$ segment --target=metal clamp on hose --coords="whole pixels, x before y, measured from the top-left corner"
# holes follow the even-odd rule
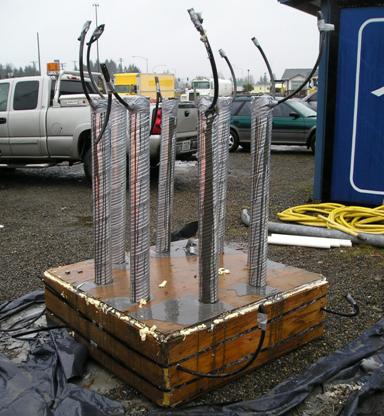
[[[224,378],[237,375],[237,374],[241,373],[251,366],[259,355],[264,343],[268,318],[263,305],[260,305],[258,311],[257,320],[258,326],[261,330],[261,334],[259,340],[256,350],[252,354],[251,358],[245,365],[238,369],[232,372],[224,373],[212,372],[208,373],[204,373],[190,369],[179,364],[176,365],[176,369],[190,374],[195,376],[209,378]]]
[[[359,306],[350,293],[348,293],[345,297],[348,303],[352,306],[353,310],[353,312],[347,313],[336,311],[330,309],[324,308],[320,308],[325,312],[344,317],[354,317],[358,315],[360,311],[360,310]]]

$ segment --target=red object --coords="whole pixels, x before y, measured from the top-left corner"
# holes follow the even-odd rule
[[[161,135],[161,125],[162,115],[162,111],[159,107],[155,116],[155,121],[151,134]]]

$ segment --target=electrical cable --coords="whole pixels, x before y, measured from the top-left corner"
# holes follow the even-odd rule
[[[263,304],[259,308],[258,317],[257,315],[258,324],[261,330],[261,334],[259,340],[256,350],[252,354],[251,359],[247,361],[245,365],[238,369],[231,372],[225,373],[209,372],[211,373],[204,373],[190,369],[179,364],[176,365],[176,369],[190,374],[195,376],[209,378],[224,378],[236,375],[244,371],[252,365],[258,356],[263,346],[266,332],[267,316],[264,311]]]
[[[361,207],[359,206],[347,206],[336,203],[321,203],[319,204],[307,204],[291,207],[277,214],[278,218],[282,221],[295,223],[312,226],[322,227],[339,230],[357,237],[359,233],[384,234],[384,204],[374,208]]]
[[[258,49],[262,56],[267,67],[267,69],[269,73],[271,85],[271,94],[274,99],[276,94],[275,87],[275,81],[274,77],[269,61],[266,56],[263,49],[260,44],[256,38],[257,37],[254,37],[251,39],[252,41]]]
[[[219,49],[220,56],[224,58],[230,70],[233,84],[233,90],[232,97],[235,98],[237,94],[237,83],[235,74],[232,66],[229,60],[229,59],[223,49]]]
[[[103,33],[105,25],[101,24],[95,29],[88,43],[86,44],[88,45],[87,50],[87,55],[86,59],[87,63],[87,70],[90,81],[94,90],[98,93],[101,98],[104,98],[104,96],[100,91],[95,82],[91,71],[90,58],[91,47],[93,43],[97,41]]]
[[[353,312],[347,313],[333,310],[325,308],[321,308],[321,310],[325,311],[326,313],[330,313],[338,316],[347,317],[354,317],[358,315],[360,311],[360,310],[359,306],[350,293],[348,293],[345,297],[348,303],[352,306],[353,310]]]
[[[197,29],[201,36],[200,40],[204,43],[208,56],[211,66],[213,76],[214,84],[214,94],[213,99],[209,107],[206,112],[206,114],[213,113],[218,99],[219,88],[218,75],[216,64],[214,57],[208,38],[204,29],[202,25],[203,20],[200,14],[196,13],[193,8],[187,10],[193,23],[196,29]]]

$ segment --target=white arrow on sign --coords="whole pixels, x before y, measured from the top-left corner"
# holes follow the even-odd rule
[[[373,94],[377,96],[378,97],[382,97],[380,96],[384,95],[384,87],[382,87],[378,89],[371,92]]]

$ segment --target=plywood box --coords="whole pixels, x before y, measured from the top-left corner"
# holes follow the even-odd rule
[[[326,303],[328,284],[324,276],[273,262],[268,263],[267,287],[262,294],[247,284],[246,254],[240,250],[227,247],[221,263],[230,273],[219,276],[219,302],[212,305],[198,303],[198,257],[186,256],[184,251],[185,241],[174,244],[171,257],[151,257],[151,300],[146,305],[131,304],[129,270],[122,269],[114,271],[114,280],[112,284],[98,287],[94,285],[94,265],[92,259],[82,262],[49,270],[44,275],[47,310],[55,319],[68,325],[74,332],[77,339],[88,347],[94,359],[160,406],[174,406],[188,401],[207,391],[232,380],[235,377],[209,378],[190,374],[177,367],[187,368],[202,373],[229,373],[246,365],[252,357],[258,345],[261,333],[257,323],[258,309],[263,303],[268,319],[265,339],[260,353],[246,371],[250,371],[259,366],[322,335],[324,330],[324,313],[322,309]]]

